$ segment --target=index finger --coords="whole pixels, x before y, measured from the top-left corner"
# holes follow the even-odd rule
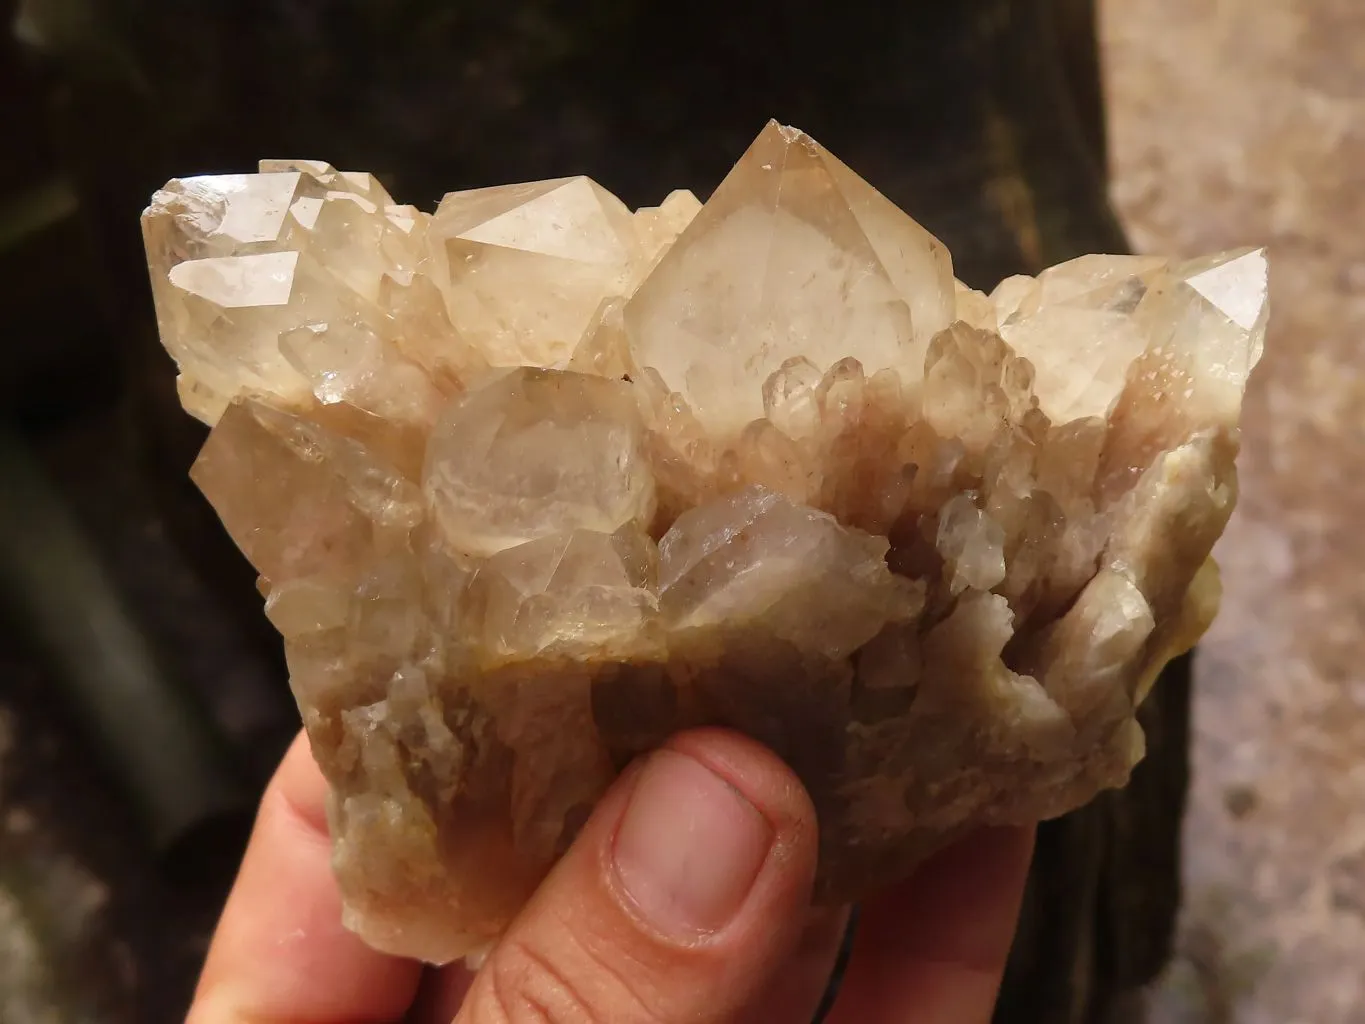
[[[326,784],[311,755],[305,736],[300,735],[289,749],[265,793],[242,867],[220,919],[186,1024],[279,1024],[295,1021],[324,1024],[399,1021],[414,997],[421,969],[419,964],[380,954],[368,948],[341,924],[341,900],[330,866],[330,843],[324,811]]]

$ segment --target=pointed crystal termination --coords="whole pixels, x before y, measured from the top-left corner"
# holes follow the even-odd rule
[[[369,173],[337,172],[317,161],[262,161],[262,173],[205,176],[174,180],[155,194],[142,219],[161,339],[181,368],[180,392],[188,410],[212,426],[235,397],[266,397],[292,409],[306,406],[311,391],[324,403],[349,402],[374,415],[398,420],[429,421],[436,396],[427,380],[413,374],[393,342],[403,329],[378,303],[386,282],[411,275],[425,257],[423,216],[394,215],[391,199]],[[318,358],[319,348],[332,349],[337,355]]]
[[[645,455],[643,428],[629,388],[621,382],[571,372],[522,368],[509,372],[449,407],[429,438],[424,484],[435,519],[451,548],[466,555],[485,556],[562,531],[580,529],[610,534],[630,523],[643,530],[651,520],[656,498]]]
[[[434,278],[443,291],[450,319],[496,365],[551,365],[567,360],[603,298],[625,293],[643,258],[643,250],[628,208],[590,179],[579,177],[529,184],[480,189],[447,195],[438,207],[431,230]]]
[[[260,575],[267,617],[283,634],[293,690],[330,789],[335,862],[347,924],[380,950],[444,963],[494,942],[574,835],[620,767],[691,725],[727,725],[770,745],[801,777],[821,817],[817,897],[844,903],[899,878],[942,843],[976,826],[1030,822],[1062,813],[1125,781],[1144,746],[1134,713],[1165,662],[1196,642],[1216,611],[1219,578],[1209,553],[1235,505],[1237,424],[1243,392],[1265,341],[1267,266],[1259,249],[1182,262],[1155,257],[1085,256],[981,294],[954,280],[947,252],[925,231],[806,135],[771,123],[705,205],[683,190],[634,213],[587,177],[451,193],[433,216],[395,203],[375,178],[315,161],[262,160],[259,174],[176,179],[155,195],[143,222],[162,341],[178,362],[184,406],[214,428],[191,474]]]
[[[762,630],[795,645],[819,651],[831,659],[845,658],[875,636],[888,622],[909,620],[921,609],[920,588],[886,569],[886,541],[841,527],[831,516],[793,504],[782,496],[756,486],[682,515],[660,542],[660,607],[671,628],[680,631],[733,627]],[[818,589],[827,599],[813,604],[807,595]]]
[[[804,357],[824,371],[844,357],[856,357],[868,373],[890,367],[917,379],[929,340],[953,318],[953,282],[948,252],[939,242],[805,134],[772,121],[626,305],[625,315],[639,363],[656,368],[670,387],[686,399],[703,422],[717,430],[734,429],[762,415],[761,390],[764,380],[789,358]]]
[[[622,657],[641,650],[658,607],[653,546],[639,527],[628,527],[615,535],[582,530],[546,536],[502,551],[490,558],[474,581],[475,599],[481,602],[484,631],[482,642],[489,659],[518,661],[547,652],[586,652],[592,656],[611,649]]]

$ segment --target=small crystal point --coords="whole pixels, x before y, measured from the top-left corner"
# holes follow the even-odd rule
[[[1264,249],[1246,249],[1203,259],[1192,260],[1175,268],[1175,273],[1238,327],[1249,332],[1262,328],[1268,287],[1268,263]],[[1251,360],[1253,366],[1261,351],[1257,347]]]
[[[634,218],[644,252],[644,270],[650,269],[696,216],[702,207],[701,203],[691,191],[683,189],[671,192],[658,207],[646,207],[635,211]]]
[[[1035,369],[1040,407],[1055,423],[1093,416],[1106,417],[1123,389],[1129,367],[1152,343],[1134,317],[1135,308],[1167,261],[1146,257],[1124,256],[1112,257],[1086,256],[1049,269],[1030,284],[1027,279],[1018,279],[1028,286],[1012,313],[1001,322],[1000,334],[1019,355],[1029,360]]]
[[[304,400],[309,390],[306,382],[282,355],[275,340],[279,330],[291,326],[290,306],[295,297],[298,272],[298,253],[289,251],[235,256],[217,256],[180,262],[171,267],[155,290],[163,342],[180,363],[181,371],[195,381],[195,406],[189,410],[211,425],[234,397],[244,393],[272,393],[291,406]]]
[[[820,419],[817,396],[822,380],[822,372],[810,360],[803,357],[794,357],[785,361],[768,377],[763,386],[763,409],[767,419],[794,439],[813,435],[818,428]]]
[[[490,558],[473,583],[483,602],[483,640],[488,657],[500,660],[524,660],[546,652],[576,654],[599,658],[610,652],[620,657],[640,649],[658,605],[652,577],[653,555],[631,556],[654,545],[637,526],[618,536],[583,530],[551,535],[502,551]]]
[[[1185,286],[1172,289],[1171,300],[1184,303],[1189,311],[1169,334],[1156,325],[1171,323],[1170,313],[1154,294],[1150,306],[1139,313],[1151,325],[1156,344],[1196,359],[1202,377],[1233,390],[1238,398],[1263,351],[1268,309],[1268,263],[1263,249],[1244,249],[1184,262],[1171,267],[1171,277]],[[1225,414],[1235,417],[1239,405],[1229,405]]]

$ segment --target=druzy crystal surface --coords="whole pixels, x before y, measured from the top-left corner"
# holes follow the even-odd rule
[[[1163,663],[1199,637],[1217,605],[1217,571],[1208,557],[1234,506],[1238,407],[1265,333],[1266,259],[1258,250],[1191,260],[1090,255],[979,294],[956,281],[944,246],[804,133],[771,123],[704,206],[685,190],[635,212],[585,177],[451,193],[432,214],[396,204],[373,177],[309,161],[262,161],[260,173],[175,179],[154,196],[143,223],[162,340],[179,365],[183,405],[213,429],[192,474],[260,575],[266,613],[284,636],[293,686],[315,754],[330,784],[334,858],[348,924],[379,949],[443,963],[495,940],[624,764],[688,725],[723,724],[765,741],[798,771],[820,811],[819,899],[847,901],[897,877],[968,828],[1054,817],[1125,781],[1144,748],[1134,713]]]

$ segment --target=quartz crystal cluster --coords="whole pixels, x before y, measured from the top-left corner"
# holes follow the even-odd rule
[[[625,763],[685,726],[719,723],[767,742],[799,772],[821,815],[820,899],[845,901],[895,878],[967,828],[1053,817],[1124,781],[1144,750],[1134,712],[1163,663],[1195,642],[1218,603],[1211,549],[1233,509],[1239,402],[1264,338],[1267,265],[1260,250],[1182,261],[1136,256],[1086,256],[980,294],[956,281],[944,245],[806,135],[772,122],[704,205],[684,190],[635,213],[585,176],[449,193],[432,215],[395,203],[373,177],[310,161],[262,161],[260,172],[171,180],[142,218],[162,341],[179,365],[183,405],[213,428],[192,475],[261,577],[266,613],[285,639],[293,690],[331,793],[334,860],[350,925],[375,947],[440,963],[479,950],[498,936]]]

